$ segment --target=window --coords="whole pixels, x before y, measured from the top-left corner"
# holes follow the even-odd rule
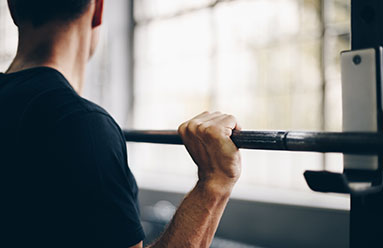
[[[185,0],[176,2],[167,0],[134,0],[135,33],[134,56],[134,129],[175,129],[183,121],[205,110],[218,110],[236,115],[244,128],[254,130],[290,130],[341,131],[341,90],[339,60],[339,52],[349,49],[349,1],[340,0]],[[303,153],[252,151],[243,151],[243,174],[238,187],[249,192],[253,186],[308,191],[302,175],[306,169],[320,169],[341,170],[343,156]],[[129,144],[131,161],[140,182],[149,188],[169,184],[169,188],[194,181],[195,168],[182,147]]]

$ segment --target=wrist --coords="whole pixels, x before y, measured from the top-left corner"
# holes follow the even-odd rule
[[[236,181],[221,180],[219,179],[213,178],[215,179],[201,179],[197,182],[197,186],[206,192],[212,195],[223,197],[229,197],[234,187]]]

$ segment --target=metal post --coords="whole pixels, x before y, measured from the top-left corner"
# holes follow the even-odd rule
[[[383,192],[362,196],[351,196],[350,229],[350,247],[354,248],[359,247],[383,247],[383,242],[381,238],[383,234]],[[367,48],[375,48],[378,52],[378,48],[383,45],[383,1],[379,0],[351,0],[351,15],[352,31],[351,35],[352,39],[352,49],[357,50]],[[378,74],[378,83],[377,87],[378,91],[378,122],[379,132],[382,132],[382,127],[381,86],[381,58],[378,57],[377,69]],[[378,182],[382,179],[381,175],[382,167],[377,171],[378,177]],[[381,158],[379,158],[380,164],[381,165]]]

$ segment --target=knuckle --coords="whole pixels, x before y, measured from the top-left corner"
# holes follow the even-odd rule
[[[197,126],[197,130],[198,134],[203,134],[201,135],[205,134],[206,130],[208,127],[209,126],[205,123],[201,123]]]
[[[224,129],[223,134],[226,136],[231,136],[232,134],[232,130],[230,129],[226,129],[228,128]]]
[[[188,125],[188,128],[186,128],[190,131],[191,131],[197,128],[198,126],[198,124],[196,120],[191,120]]]
[[[236,118],[236,117],[230,114],[226,115],[226,119],[227,118],[231,120],[234,120],[235,122]]]
[[[186,123],[182,123],[178,128],[178,133],[182,135],[183,134],[185,133],[186,126],[187,124]]]
[[[235,116],[233,115],[227,115],[226,119],[233,124],[237,124],[238,122]]]
[[[188,123],[185,123],[183,124],[179,127],[178,132],[182,137],[186,136],[187,133]]]
[[[204,134],[209,137],[212,138],[216,138],[220,137],[220,133],[221,131],[219,127],[214,125],[210,125],[212,126],[208,126],[205,130]]]
[[[208,111],[205,111],[200,114],[202,115],[208,115],[212,114]]]
[[[195,120],[193,120],[189,122],[187,128],[186,127],[186,131],[188,134],[192,134],[194,135],[197,131],[198,133],[198,128],[200,124]]]

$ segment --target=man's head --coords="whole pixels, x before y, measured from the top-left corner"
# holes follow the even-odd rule
[[[15,22],[18,26],[24,23],[30,23],[37,27],[53,21],[57,21],[68,22],[72,21],[76,19],[84,13],[88,8],[90,4],[91,0],[8,0],[11,10],[12,16]]]
[[[21,36],[27,33],[32,34],[45,29],[46,31],[46,37],[62,33],[68,30],[68,27],[72,27],[76,26],[81,28],[81,35],[83,36],[89,33],[90,35],[90,57],[94,52],[98,40],[98,27],[102,24],[103,0],[8,0],[8,2],[13,20],[18,27]]]

